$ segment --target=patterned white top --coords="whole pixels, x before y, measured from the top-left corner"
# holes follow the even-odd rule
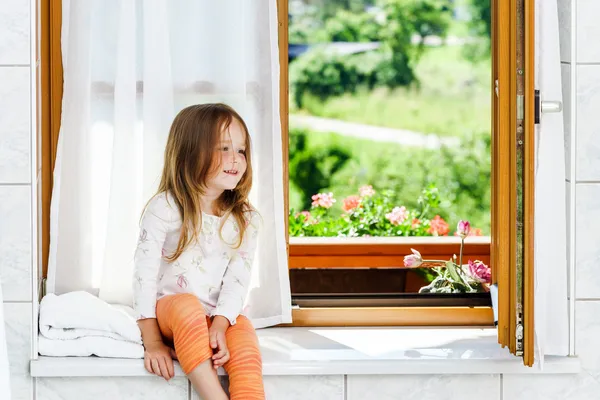
[[[248,213],[248,225],[241,246],[235,249],[238,240],[239,228],[233,217],[228,218],[223,225],[222,235],[218,235],[223,218],[203,213],[201,232],[197,243],[192,243],[175,262],[167,262],[163,257],[174,252],[180,237],[181,218],[175,202],[171,196],[162,193],[151,200],[142,218],[140,234],[135,255],[134,288],[134,307],[137,319],[156,318],[156,301],[166,295],[182,293],[192,293],[199,298],[208,316],[223,315],[233,326],[237,317],[241,313],[250,282],[252,264],[258,238],[259,216],[256,212]]]

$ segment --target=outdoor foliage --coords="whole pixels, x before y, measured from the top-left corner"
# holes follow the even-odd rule
[[[378,237],[425,236],[446,236],[451,234],[448,223],[437,213],[441,202],[438,189],[432,186],[425,188],[416,199],[416,207],[408,207],[401,203],[396,202],[393,193],[375,191],[371,185],[365,185],[352,195],[348,196],[338,205],[333,193],[318,193],[312,196],[311,209],[300,212],[291,211],[289,219],[290,235],[295,236],[322,237],[332,236],[341,237],[367,237],[374,236]],[[481,229],[473,229],[472,235],[482,235]],[[338,207],[341,214],[331,211]]]
[[[314,28],[315,24],[308,24],[304,18],[292,25],[290,40],[294,43],[353,42],[379,42],[381,46],[367,57],[359,55],[340,55],[331,50],[318,47],[301,56],[290,65],[290,83],[295,103],[298,108],[302,108],[304,95],[308,93],[322,100],[345,93],[354,93],[359,85],[366,85],[370,88],[381,86],[392,88],[410,85],[417,82],[415,67],[425,50],[424,39],[433,35],[444,37],[450,24],[451,9],[449,0],[385,0],[380,3],[384,18],[380,23],[374,14],[364,12],[358,13],[343,10],[339,10],[335,15],[323,22],[324,26],[318,30]]]
[[[445,220],[458,220],[463,215],[469,215],[472,222],[485,231],[489,232],[490,182],[490,141],[487,135],[468,136],[456,145],[438,150],[407,147],[391,143],[374,142],[331,134],[318,133],[293,128],[290,132],[290,206],[299,211],[308,210],[312,195],[321,192],[333,192],[337,198],[344,198],[351,195],[361,185],[371,182],[377,191],[387,193],[388,201],[414,209],[419,207],[419,197],[424,189],[433,185],[438,189],[440,200],[438,212]],[[339,217],[341,211],[335,208],[328,212]]]
[[[440,148],[433,148],[386,143],[340,135],[290,127],[290,206],[300,213],[290,216],[290,234],[326,236],[370,235],[369,230],[378,235],[428,234],[425,221],[421,231],[385,222],[390,206],[404,207],[413,214],[418,212],[423,191],[436,189],[436,213],[422,220],[432,221],[436,214],[443,221],[456,221],[467,215],[474,225],[489,233],[490,185],[490,120],[489,0],[303,0],[293,2],[298,8],[291,7],[290,43],[313,43],[312,49],[292,61],[290,67],[291,114],[316,116],[399,129],[397,134],[430,134],[455,138]],[[312,208],[312,195],[333,193],[337,199],[354,199],[356,188],[371,183],[378,195],[369,200],[361,199],[363,207],[349,214],[340,207],[332,206],[324,213]],[[347,55],[335,54],[331,42],[378,42],[378,48],[364,53]],[[433,35],[443,39],[448,35],[457,35],[465,41],[455,45],[428,45],[424,39]],[[472,15],[472,22],[463,19],[466,9]],[[462,17],[455,17],[455,7],[460,8]],[[317,224],[308,224],[308,212]],[[372,217],[380,222],[365,225]]]
[[[302,208],[307,209],[311,203],[311,196],[322,188],[331,186],[333,177],[347,162],[351,156],[347,149],[341,146],[334,144],[330,146],[308,146],[306,134],[304,131],[293,131],[294,133],[290,135],[290,156],[289,161],[290,177],[290,182],[300,193],[303,200]]]
[[[330,42],[369,42],[378,41],[380,37],[379,33],[380,27],[373,14],[365,13],[355,13],[345,10],[340,10],[336,15],[325,22],[325,33]]]

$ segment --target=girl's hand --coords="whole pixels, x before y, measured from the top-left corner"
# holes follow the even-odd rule
[[[225,333],[230,324],[228,320],[221,316],[216,316],[213,320],[213,322],[209,330],[209,339],[211,348],[217,352],[212,356],[213,366],[216,369],[228,362],[230,358],[230,354],[226,342]]]
[[[174,352],[171,348],[166,345],[161,341],[154,341],[149,343],[145,343],[144,364],[147,371],[158,376],[164,377],[167,381],[174,377],[174,368],[172,356],[173,356]]]

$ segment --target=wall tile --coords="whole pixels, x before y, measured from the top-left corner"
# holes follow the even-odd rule
[[[560,47],[561,61],[566,62],[570,62],[571,60],[571,0],[558,0],[559,33]]]
[[[576,301],[576,316],[575,351],[581,361],[583,370],[600,382],[600,345],[598,341],[600,337],[600,301]]]
[[[5,301],[31,301],[31,274],[32,258],[31,231],[30,188],[26,186],[0,186],[0,274]]]
[[[572,141],[571,132],[571,64],[562,64],[561,67],[562,91],[564,134],[565,160],[565,167],[566,179],[570,179],[571,171],[571,139]]]
[[[598,23],[600,14],[600,2],[597,0],[577,0],[577,21],[576,25],[577,41],[577,63],[600,63],[600,47],[598,44],[598,39],[600,36],[600,24]]]
[[[26,0],[3,0],[0,7],[0,65],[13,65],[18,64],[22,65],[30,63],[30,1]]]
[[[429,376],[421,375],[403,375],[369,376],[353,375],[347,377],[347,400],[373,399],[382,400],[452,400],[456,399],[467,400],[500,400],[500,375],[433,375]]]
[[[344,376],[340,375],[330,376],[265,376],[264,378],[266,397],[269,400],[302,400],[306,399],[315,400],[344,400]]]
[[[577,146],[576,150],[577,154],[577,166],[576,177],[578,181],[600,181],[600,125],[598,122],[598,113],[600,109],[600,65],[578,65],[577,70],[577,136],[576,140]],[[595,46],[600,49],[600,44]]]
[[[576,189],[576,244],[575,248],[576,254],[576,298],[581,299],[600,299],[600,275],[598,271],[600,260],[600,248],[597,234],[600,223],[600,184],[592,183],[594,184],[577,184]]]
[[[117,377],[109,378],[94,377],[90,378],[37,378],[36,400],[82,400],[86,399],[101,400],[115,400],[119,399],[138,400],[188,400],[188,382],[186,378],[176,378],[167,383],[163,378],[153,377]]]
[[[566,374],[556,375],[504,375],[503,380],[503,395],[502,400],[597,400],[600,389],[600,383],[587,373],[581,373],[577,375]]]
[[[31,400],[33,395],[33,382],[29,375],[29,362],[31,354],[32,307],[31,303],[4,303],[4,310],[8,352],[11,377],[11,384],[12,400]]]
[[[31,161],[30,156],[31,141],[30,126],[30,84],[29,67],[0,67],[0,178],[0,183],[31,183],[30,165]]]

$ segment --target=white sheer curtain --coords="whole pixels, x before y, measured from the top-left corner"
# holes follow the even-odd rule
[[[282,160],[279,112],[279,75],[276,0],[181,0],[174,2],[163,0],[97,0],[84,2],[63,0],[63,21],[62,44],[65,79],[62,120],[54,179],[51,213],[51,244],[47,291],[61,293],[74,290],[97,291],[100,297],[110,302],[130,304],[132,263],[141,209],[156,189],[162,164],[163,151],[171,121],[179,110],[192,103],[224,102],[234,107],[247,122],[253,140],[254,184],[251,200],[261,213],[264,222],[246,311],[258,328],[291,321],[291,305],[284,228]]]
[[[565,159],[563,113],[541,114],[541,122],[536,132],[535,203],[535,306],[535,335],[538,359],[543,366],[543,355],[552,355],[567,356],[569,351],[569,326],[567,284],[567,245],[565,175]],[[562,97],[557,0],[538,0],[536,10],[536,45],[537,61],[536,88],[540,89],[542,99],[560,101]]]

